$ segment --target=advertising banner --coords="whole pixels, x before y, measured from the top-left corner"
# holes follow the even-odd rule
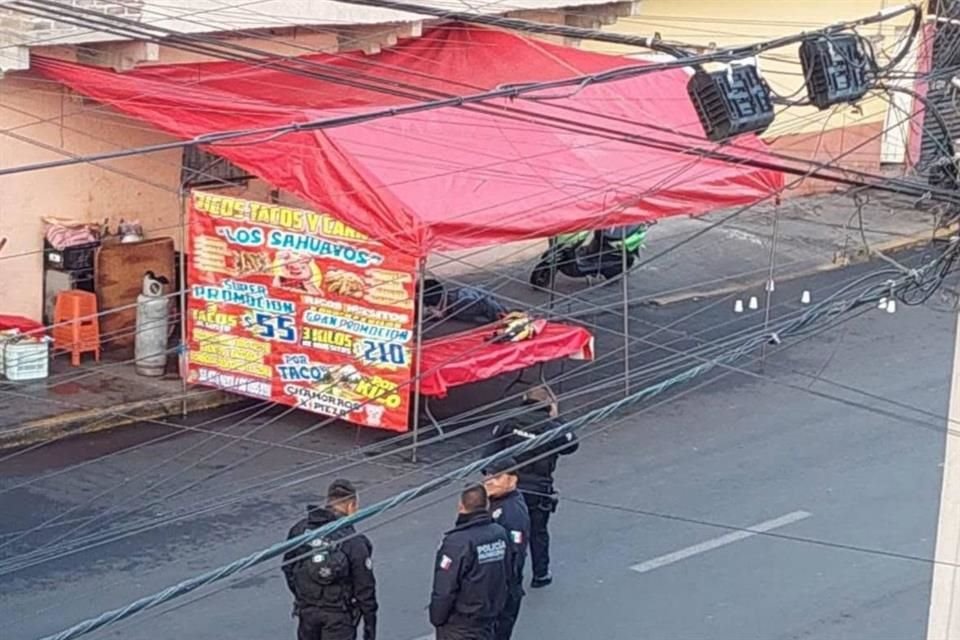
[[[395,253],[327,214],[196,191],[191,193],[189,217],[188,381],[340,418],[358,424],[398,431],[407,431],[413,340],[415,258]]]

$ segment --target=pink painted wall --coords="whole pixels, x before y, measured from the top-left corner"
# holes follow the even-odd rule
[[[141,221],[148,237],[172,236],[179,246],[179,200],[176,194],[180,178],[181,152],[173,151],[114,160],[99,166],[87,164],[0,177],[0,236],[9,240],[0,257],[0,313],[22,314],[38,320],[41,316],[43,265],[42,256],[44,215],[91,222],[109,219],[113,227],[121,219]],[[66,154],[87,154],[151,144],[170,140],[165,135],[140,123],[106,111],[98,104],[81,100],[56,85],[22,75],[8,75],[0,83],[0,168],[61,159]],[[265,198],[268,189],[262,183],[242,191],[253,197]]]
[[[163,188],[179,181],[179,152],[166,153],[114,161],[106,166],[130,173],[131,178],[90,164],[0,177],[0,236],[7,237],[8,243],[0,257],[0,285],[5,293],[0,300],[0,312],[21,314],[39,319],[42,302],[42,216],[58,216],[84,221],[138,219],[156,235],[170,235],[175,229],[159,229],[175,223],[179,210],[177,196]],[[163,141],[163,135],[130,121],[105,113],[97,105],[76,100],[53,83],[11,75],[0,81],[0,130],[7,132],[0,143],[0,168],[63,158],[65,154],[86,154]]]
[[[38,320],[41,316],[43,272],[43,216],[63,217],[88,222],[110,220],[113,227],[121,219],[139,219],[149,237],[173,236],[179,247],[179,200],[177,196],[182,155],[179,149],[155,154],[113,160],[100,167],[88,164],[0,177],[0,236],[9,240],[0,255],[0,313],[22,314]],[[118,115],[95,103],[84,100],[57,85],[22,73],[0,78],[0,168],[59,159],[71,154],[83,155],[169,141],[168,137],[144,124]],[[330,30],[319,29],[284,31],[273,43],[260,38],[240,38],[238,42],[283,55],[362,48],[376,42],[393,43],[404,28],[380,25],[345,37]],[[270,187],[256,180],[246,188],[230,189],[233,194],[266,201]],[[198,61],[201,57],[161,46],[159,63]],[[69,47],[47,47],[42,54],[74,60],[77,52]],[[103,63],[110,59],[111,48],[125,45],[96,45]]]

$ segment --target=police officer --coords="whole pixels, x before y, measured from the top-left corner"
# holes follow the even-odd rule
[[[299,619],[297,640],[356,640],[359,621],[363,620],[364,640],[375,640],[378,608],[375,579],[372,568],[372,544],[366,536],[356,533],[352,525],[346,525],[328,537],[314,540],[285,554],[283,568],[287,584],[295,599],[294,613]],[[348,480],[337,479],[328,487],[326,507],[309,506],[307,516],[291,528],[288,539],[321,527],[341,517],[353,514],[358,508],[357,490]]]
[[[503,610],[508,590],[508,579],[511,573],[507,534],[503,527],[495,523],[488,511],[489,504],[486,491],[481,484],[463,490],[460,499],[456,526],[446,533],[436,557],[433,587],[429,609],[430,622],[436,629],[436,640],[492,640],[496,622]]]
[[[535,589],[549,585],[553,580],[550,570],[548,522],[552,513],[556,511],[558,501],[553,478],[559,456],[573,453],[578,449],[579,444],[574,433],[567,433],[560,441],[554,440],[516,456],[518,468],[518,485],[528,507],[531,524],[529,543],[533,575],[530,586]],[[524,396],[524,402],[530,409],[526,412],[497,425],[493,431],[493,437],[485,452],[488,456],[521,442],[531,439],[549,430],[563,426],[557,418],[559,412],[556,398],[548,388],[541,386],[530,390]]]
[[[501,525],[506,529],[510,542],[509,550],[512,572],[509,581],[506,603],[495,627],[495,640],[510,640],[519,612],[522,599],[524,595],[523,584],[523,573],[530,528],[530,519],[526,502],[518,490],[517,463],[514,458],[509,457],[494,462],[484,470],[485,477],[484,485],[490,498],[490,511],[494,521]]]

